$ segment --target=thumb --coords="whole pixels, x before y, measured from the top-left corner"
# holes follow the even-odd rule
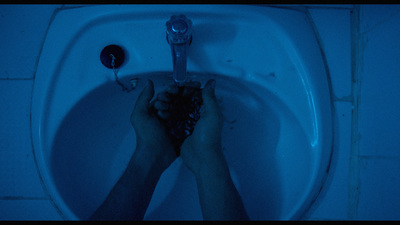
[[[148,80],[143,90],[140,94],[136,102],[135,108],[134,111],[136,111],[139,113],[148,113],[148,109],[150,101],[153,98],[154,94],[154,85],[152,81],[150,80]]]
[[[216,99],[215,92],[215,87],[216,81],[213,79],[209,80],[208,80],[204,87],[202,91],[203,104],[205,107],[206,111],[210,112],[214,112],[218,110],[218,103]]]

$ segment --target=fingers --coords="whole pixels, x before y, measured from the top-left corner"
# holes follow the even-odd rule
[[[201,83],[198,81],[187,81],[189,82],[185,82],[184,85],[185,87],[194,88],[199,88],[201,87]]]
[[[171,97],[179,94],[179,88],[176,84],[171,84],[165,91],[158,94],[156,99],[153,103],[153,106],[156,111],[157,109],[157,114],[159,118],[165,120],[169,119],[171,115],[170,111],[171,107],[170,105]]]
[[[170,85],[167,89],[166,92],[171,95],[177,95],[179,92],[179,87],[177,85],[173,84],[174,85]]]
[[[200,89],[201,85],[201,83],[197,81],[189,81],[191,82],[186,82],[184,86],[185,87],[183,91],[183,96],[191,96],[195,91]]]
[[[157,110],[161,111],[165,111],[169,109],[170,102],[173,95],[177,95],[179,91],[177,86],[175,85],[170,85],[167,89],[167,90],[158,94],[156,99],[153,104],[154,108]]]
[[[175,84],[171,84],[166,90],[166,91],[159,93],[157,99],[163,101],[169,101],[170,99],[169,97],[171,96],[178,95],[180,90],[178,86]],[[184,84],[183,96],[185,96],[191,94],[196,90],[201,88],[201,83],[198,81],[189,81]]]
[[[151,107],[157,111],[157,115],[162,119],[166,120],[170,118],[171,116],[171,108],[172,110],[171,101],[174,96],[178,95],[180,93],[180,89],[179,88],[176,84],[173,84],[169,86],[168,87],[165,91],[158,94],[156,99],[152,102],[151,103]],[[185,95],[190,96],[194,94],[194,98],[200,99],[201,97],[201,93],[202,92],[198,91],[201,87],[201,83],[197,81],[191,81],[185,83],[182,95],[185,96]]]
[[[204,87],[202,92],[203,104],[206,109],[204,109],[208,112],[219,112],[219,108],[217,100],[215,94],[215,89],[216,81],[212,79],[210,80],[208,80]]]
[[[153,98],[154,94],[154,85],[152,81],[150,80],[148,80],[143,90],[140,94],[136,102],[135,108],[134,109],[134,113],[148,113],[149,105],[151,99]]]
[[[162,100],[157,100],[156,102],[155,100],[154,107],[155,109],[159,111],[167,111],[169,109],[169,105],[171,105],[167,102],[161,101]]]
[[[165,102],[169,102],[171,98],[170,99],[170,95],[166,92],[162,92],[157,95],[157,100]]]
[[[153,106],[154,108],[157,112],[158,117],[164,120],[165,120],[169,119],[171,115],[169,111],[171,107],[170,108],[170,103],[166,101],[159,100],[159,95],[156,100],[153,102]],[[160,98],[163,99],[163,97]]]
[[[168,111],[158,111],[157,114],[160,118],[164,120],[168,120],[171,116],[171,113]]]

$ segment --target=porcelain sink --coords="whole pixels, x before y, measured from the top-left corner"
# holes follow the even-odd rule
[[[128,120],[135,103],[147,79],[153,79],[156,93],[162,91],[173,82],[171,50],[166,40],[166,22],[173,15],[183,14],[193,21],[193,39],[188,51],[187,78],[205,83],[210,78],[216,79],[216,95],[225,118],[222,147],[233,179],[250,218],[256,220],[279,220],[299,219],[309,209],[324,184],[330,163],[332,148],[332,121],[330,88],[326,71],[315,35],[306,15],[302,12],[262,6],[228,5],[101,5],[60,10],[52,22],[45,40],[35,78],[32,106],[32,133],[35,156],[46,190],[64,218],[70,220],[85,220],[97,209],[125,169],[130,157],[135,150],[135,132]],[[179,158],[161,175],[144,219],[149,220],[202,220],[195,178]],[[124,49],[126,56],[125,61],[118,70],[120,81],[134,90],[125,92],[115,81],[113,70],[105,67],[99,60],[103,47],[115,43]]]

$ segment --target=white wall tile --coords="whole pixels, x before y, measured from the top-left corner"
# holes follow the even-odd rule
[[[361,160],[360,179],[361,180],[359,190],[359,200],[358,215],[357,219],[364,220],[400,220],[400,196],[399,192],[400,188],[400,178],[399,174],[400,168],[400,160],[398,159],[368,157]]]
[[[315,203],[304,218],[308,220],[343,220],[347,219],[348,209],[348,190],[349,168],[349,164],[351,141],[351,128],[352,108],[352,104],[348,102],[335,102],[334,104],[336,117],[335,118],[334,148],[334,152],[332,159],[330,171],[323,189]]]
[[[393,16],[371,29],[362,36],[362,49],[364,54],[359,63],[362,68],[361,73],[361,102],[359,106],[359,129],[361,134],[360,147],[360,155],[396,156],[400,156],[399,148],[400,144],[399,132],[400,126],[400,87],[400,28],[399,24],[400,18],[400,12]],[[360,11],[364,11],[364,19],[370,15],[378,20],[377,13],[373,13],[371,7],[365,8],[362,6]],[[393,13],[393,9],[389,5],[385,7],[389,13]],[[379,6],[379,12],[385,11]],[[400,7],[395,7],[398,12],[400,11]]]
[[[11,196],[34,197],[43,197],[45,194],[42,188],[34,161],[31,141],[30,128],[30,107],[31,95],[33,80],[0,80],[0,157],[0,197]]]
[[[350,10],[324,9],[309,9],[309,12],[312,18],[320,36],[322,47],[326,57],[332,83],[333,91],[336,97],[340,98],[351,95],[351,62],[350,33]]]
[[[394,16],[398,18],[398,14],[400,13],[400,5],[393,4],[387,5],[388,4],[384,5],[375,4],[371,5],[361,5],[360,8],[360,32],[363,33],[367,32],[374,28],[382,23],[386,23],[387,20],[393,20]]]
[[[55,8],[59,7],[61,5],[0,5],[0,32],[2,35],[2,39],[0,43],[0,49],[2,49],[2,53],[0,55],[0,78],[33,78],[35,67],[42,44],[52,15]]]
[[[63,219],[52,205],[49,200],[25,200],[0,200],[0,220],[61,220]]]

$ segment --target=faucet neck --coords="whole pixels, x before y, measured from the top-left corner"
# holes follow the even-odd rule
[[[176,16],[175,15],[170,18],[170,20],[166,22],[167,30],[167,41],[171,47],[172,56],[173,62],[173,78],[176,83],[180,86],[184,82],[186,78],[187,58],[187,49],[191,43],[192,38],[191,31],[192,22],[183,15]]]

